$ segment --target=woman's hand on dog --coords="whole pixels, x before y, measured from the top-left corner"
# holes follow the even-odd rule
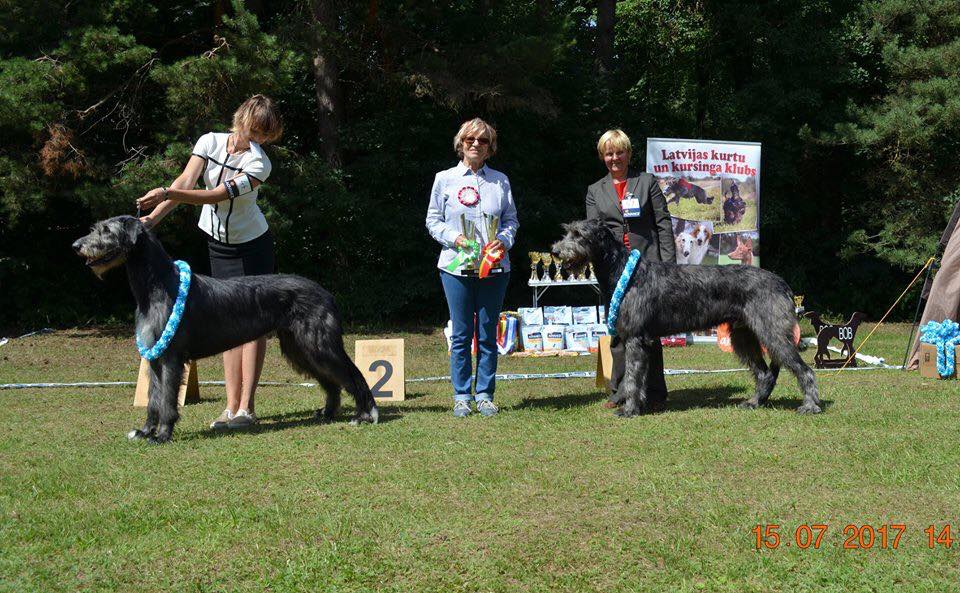
[[[152,209],[167,199],[167,188],[155,188],[149,191],[137,200],[137,207],[141,209]]]

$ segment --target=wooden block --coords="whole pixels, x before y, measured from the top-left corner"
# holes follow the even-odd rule
[[[178,408],[186,404],[199,403],[200,401],[197,369],[195,361],[190,360],[184,366],[184,371],[178,393]],[[134,402],[134,407],[146,407],[148,403],[150,382],[150,363],[145,359],[141,358]]]
[[[612,376],[612,367],[611,336],[600,336],[599,340],[597,356],[596,386],[604,389],[608,387]]]
[[[404,339],[383,339],[381,340],[357,340],[355,344],[355,362],[370,387],[376,402],[405,401]]]

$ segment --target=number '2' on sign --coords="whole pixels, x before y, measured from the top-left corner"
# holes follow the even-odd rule
[[[357,340],[355,346],[355,363],[363,375],[369,386],[376,402],[405,401],[404,344],[404,339],[384,339],[382,340]]]

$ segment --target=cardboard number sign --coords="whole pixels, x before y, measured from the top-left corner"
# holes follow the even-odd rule
[[[368,384],[374,397],[377,402],[404,401],[405,397],[404,348],[404,339],[385,339],[383,340],[357,340],[355,346],[355,362]]]

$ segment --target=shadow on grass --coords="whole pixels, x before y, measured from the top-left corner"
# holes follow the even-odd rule
[[[539,409],[543,408],[564,409],[582,407],[596,404],[602,400],[606,399],[606,395],[599,392],[570,394],[538,398],[525,398],[513,409]]]
[[[245,435],[255,435],[308,426],[314,426],[321,428],[328,426],[347,425],[352,416],[352,410],[341,410],[334,422],[328,425],[318,422],[314,417],[315,410],[304,410],[299,411],[260,417],[258,424],[242,429],[203,430],[182,436],[178,440],[186,441],[221,438],[226,436]],[[379,411],[378,424],[384,424],[400,418],[402,414],[392,411],[386,411],[381,408]]]
[[[671,390],[666,405],[647,413],[657,414],[661,413],[680,412],[691,409],[723,407],[734,407],[752,396],[754,390],[728,386],[704,387]],[[595,392],[584,394],[569,394],[538,398],[525,398],[513,409],[568,409],[595,405],[607,399],[605,393]],[[802,398],[772,396],[763,407],[793,411],[803,403]],[[833,403],[829,400],[821,400],[821,407],[824,411]]]
[[[657,412],[671,412],[699,408],[736,406],[753,395],[753,389],[746,389],[729,386],[705,387],[682,389],[670,391],[665,407]],[[802,398],[792,397],[785,398],[772,395],[762,407],[773,409],[780,409],[793,411],[803,403]],[[833,403],[828,400],[821,400],[821,407],[824,411]]]

